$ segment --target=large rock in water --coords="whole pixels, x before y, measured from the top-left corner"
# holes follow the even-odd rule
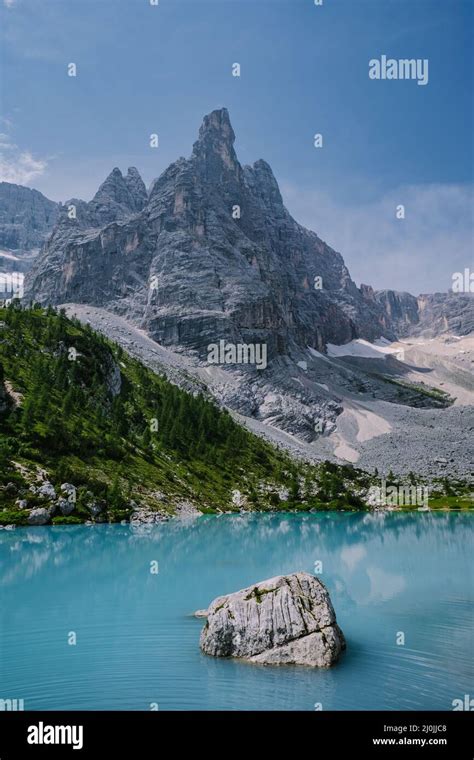
[[[335,663],[345,646],[344,636],[336,621],[336,617],[328,592],[323,583],[313,576],[303,571],[288,575],[275,577],[231,594],[219,597],[213,601],[207,612],[207,621],[200,638],[200,647],[204,653],[220,657],[238,657],[260,664],[294,664],[318,667],[328,667]]]

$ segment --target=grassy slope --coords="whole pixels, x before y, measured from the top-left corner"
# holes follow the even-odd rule
[[[400,390],[400,395],[403,396],[403,391],[407,391],[415,394],[415,400],[418,395],[420,401],[427,399],[433,402],[435,407],[442,408],[446,408],[450,406],[454,403],[455,399],[450,397],[448,393],[438,388],[428,386],[424,384],[416,383],[382,374],[372,372],[372,376],[382,380],[387,383],[397,386]],[[419,406],[414,399],[410,405]]]
[[[86,505],[94,497],[107,511],[107,519],[122,519],[131,513],[130,501],[149,508],[172,511],[179,500],[189,500],[202,511],[232,508],[231,497],[234,488],[246,495],[249,509],[289,508],[364,508],[358,493],[370,484],[370,477],[351,467],[339,467],[327,463],[316,468],[289,460],[289,456],[237,425],[228,413],[203,396],[190,396],[128,356],[123,350],[93,330],[50,309],[22,309],[15,305],[0,309],[0,391],[6,382],[8,391],[0,400],[0,489],[0,523],[25,522],[25,514],[14,505],[18,498],[27,499],[28,508],[45,504],[27,489],[36,478],[38,467],[45,469],[56,488],[66,481],[78,487],[77,507],[69,522],[91,518]],[[277,491],[283,486],[289,490],[289,500],[281,502]],[[165,495],[160,501],[155,495],[158,491]],[[66,522],[60,515],[54,520]]]

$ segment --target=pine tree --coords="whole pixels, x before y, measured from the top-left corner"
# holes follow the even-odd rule
[[[34,425],[36,414],[36,402],[33,396],[29,395],[26,399],[23,405],[22,410],[21,425],[23,432],[27,436],[31,434]]]

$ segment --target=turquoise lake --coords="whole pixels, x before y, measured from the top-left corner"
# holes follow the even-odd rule
[[[454,513],[337,513],[203,516],[192,521],[175,521],[138,529],[123,525],[21,528],[0,533],[0,698],[24,699],[25,710],[94,709],[148,710],[153,703],[163,710],[313,710],[319,702],[324,710],[452,709],[452,700],[474,694],[473,641],[473,515]],[[347,639],[347,650],[338,664],[329,670],[251,665],[236,661],[211,658],[200,653],[198,642],[203,620],[192,617],[194,610],[207,607],[213,598],[276,575],[301,570],[313,572],[317,561],[322,562],[321,578],[330,592],[339,623]],[[159,562],[159,574],[149,572],[153,560]],[[70,631],[76,634],[76,646],[67,643]],[[400,632],[405,635],[405,646],[396,645]]]

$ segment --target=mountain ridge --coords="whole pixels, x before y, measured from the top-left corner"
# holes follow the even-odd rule
[[[274,356],[286,352],[292,342],[307,344],[323,351],[326,341],[343,342],[359,336],[372,339],[381,335],[394,336],[384,326],[376,303],[365,300],[349,274],[341,256],[294,220],[285,208],[270,166],[261,159],[250,166],[241,167],[234,150],[234,134],[226,108],[206,115],[189,159],[180,159],[169,166],[153,184],[146,206],[121,224],[124,215],[117,213],[117,192],[122,175],[117,169],[107,178],[89,205],[78,204],[76,218],[72,220],[64,213],[27,280],[26,296],[41,302],[81,301],[110,308],[141,322],[160,343],[182,345],[202,351],[216,334],[229,340],[262,340],[262,332]],[[104,221],[121,225],[107,231],[107,244],[102,240]],[[108,210],[97,212],[98,198],[110,200]],[[81,278],[86,271],[95,282],[83,288]],[[319,292],[314,287],[315,277],[321,277],[323,286]],[[82,236],[80,230],[98,229]],[[103,193],[113,185],[114,193]],[[149,288],[154,279],[158,287]]]
[[[170,225],[170,216],[178,219],[177,227],[182,231],[188,221],[188,230],[203,238],[203,218],[207,211],[199,195],[203,188],[208,192],[214,209],[224,202],[227,214],[238,206],[238,227],[251,244],[269,243],[276,250],[280,240],[270,239],[264,242],[258,234],[266,227],[262,214],[268,214],[272,225],[279,224],[278,237],[290,234],[297,248],[299,236],[314,245],[314,257],[321,274],[309,273],[307,256],[301,282],[290,287],[293,300],[301,300],[306,295],[320,298],[319,308],[314,304],[305,311],[297,308],[285,325],[285,310],[293,306],[287,300],[280,312],[265,290],[276,284],[271,272],[266,279],[261,277],[267,258],[252,253],[252,279],[265,280],[249,303],[243,302],[244,311],[257,300],[257,310],[266,309],[267,319],[273,320],[273,329],[287,326],[289,321],[296,321],[296,339],[323,351],[327,342],[346,342],[359,336],[371,340],[381,336],[391,339],[430,329],[433,334],[449,330],[461,335],[474,329],[474,310],[469,295],[438,294],[418,295],[390,290],[374,291],[369,285],[355,286],[341,255],[325,244],[315,233],[307,230],[292,218],[284,206],[279,188],[270,166],[263,158],[251,165],[240,165],[234,149],[235,136],[226,108],[216,110],[204,117],[190,159],[179,158],[152,182],[149,195],[136,167],[130,167],[125,175],[116,166],[103,182],[90,202],[74,199],[58,205],[44,197],[40,192],[19,186],[0,183],[0,208],[2,207],[2,195],[40,197],[47,204],[50,219],[42,220],[41,229],[34,237],[35,251],[45,242],[45,248],[32,270],[41,279],[41,264],[49,277],[54,276],[47,258],[53,258],[59,249],[81,243],[80,231],[102,229],[115,222],[137,221],[136,236],[143,232],[141,224],[156,226],[156,219],[162,219],[170,193],[174,196],[172,213],[163,226]],[[83,300],[125,313],[157,330],[157,340],[176,342],[176,329],[169,331],[170,301],[166,298],[166,282],[161,293],[165,301],[161,308],[162,320],[153,308],[155,299],[136,293],[138,302],[131,305],[118,302],[128,294],[120,292],[120,287],[99,294],[69,293],[65,282],[55,302]],[[160,269],[144,252],[145,267],[137,267],[135,286],[141,278],[143,291],[144,277],[158,279]],[[27,296],[54,303],[51,291],[42,293],[37,281],[27,279]],[[11,241],[12,230],[0,223],[0,241]],[[19,256],[3,258],[3,267],[11,271]],[[126,283],[126,272],[116,272],[116,279],[125,281],[124,290],[134,288]],[[318,293],[311,277],[322,277],[322,287]],[[33,256],[18,267],[23,271],[30,268]],[[25,223],[23,237],[28,243],[32,234]],[[223,242],[210,237],[209,250]],[[205,311],[216,311],[216,299],[204,299],[214,307]],[[286,351],[288,335],[279,335]],[[314,330],[308,329],[308,320],[317,321]],[[332,267],[324,266],[324,256],[332,260]],[[231,298],[228,304],[224,294],[225,307],[235,308]],[[258,325],[258,314],[252,313],[251,321]],[[297,266],[290,267],[292,275],[299,274]],[[3,207],[3,222],[9,209]],[[236,229],[227,231],[232,239]],[[202,181],[197,189],[196,177]],[[88,270],[92,262],[84,263]]]
[[[341,255],[293,219],[284,206],[278,184],[268,163],[259,158],[252,166],[239,164],[234,148],[234,132],[226,109],[220,109],[205,116],[189,159],[178,158],[153,182],[148,196],[137,169],[132,172],[138,199],[133,199],[120,169],[113,169],[90,202],[76,201],[76,219],[68,218],[65,204],[57,226],[27,280],[27,297],[43,302],[82,301],[114,310],[140,322],[158,341],[203,351],[212,331],[234,341],[246,333],[259,333],[252,338],[261,340],[263,331],[274,356],[287,352],[293,342],[324,351],[326,342],[343,343],[358,337],[372,340],[382,336],[394,340],[396,327],[419,324],[419,310],[407,298],[404,319],[392,319],[391,306],[398,300],[399,312],[405,299],[394,291],[374,291],[368,286],[356,287]],[[81,287],[82,274],[94,275],[98,288]],[[98,240],[109,223],[121,226],[107,230],[107,246]],[[455,330],[471,327],[472,321],[454,323]],[[61,277],[60,265],[67,270],[67,277]],[[100,261],[99,273],[94,271],[95,262]],[[321,278],[321,289],[317,289],[317,278]],[[83,259],[77,263],[78,248]]]
[[[148,195],[137,169],[131,168],[126,175],[115,167],[89,202],[72,199],[61,207],[58,221],[25,280],[25,300],[48,304],[79,304],[109,311],[146,332],[157,344],[189,357],[219,403],[256,423],[271,426],[309,443],[336,436],[343,410],[352,409],[360,396],[371,405],[373,398],[394,406],[441,408],[454,402],[441,388],[426,387],[421,366],[413,376],[413,367],[396,357],[384,356],[385,362],[349,356],[327,361],[326,345],[343,345],[359,340],[392,340],[429,329],[435,334],[448,330],[461,334],[473,328],[474,301],[469,295],[446,294],[415,297],[393,291],[375,291],[368,285],[355,285],[341,255],[296,221],[285,208],[278,184],[268,163],[261,159],[242,167],[234,150],[235,135],[226,108],[205,116],[189,158],[178,158],[152,184]],[[212,365],[209,361],[209,348],[223,341],[225,345],[266,346],[269,364],[263,372],[251,364]],[[465,385],[465,378],[455,366],[448,379]],[[336,456],[355,457],[354,451],[336,444]],[[392,422],[386,421],[375,428],[390,431]]]

